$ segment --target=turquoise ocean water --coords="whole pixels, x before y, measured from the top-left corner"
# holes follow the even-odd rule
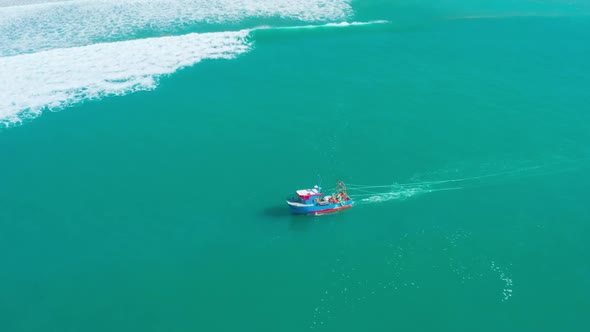
[[[511,331],[587,331],[590,326],[590,258],[588,245],[590,212],[590,4],[583,1],[417,1],[337,0],[267,1],[231,0],[37,1],[0,1],[0,331]],[[356,207],[338,214],[311,217],[291,216],[283,199],[295,190],[315,185],[319,175],[326,190],[340,179],[349,185]]]

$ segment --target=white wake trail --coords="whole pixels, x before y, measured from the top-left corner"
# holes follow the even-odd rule
[[[442,191],[447,191],[463,189],[460,187],[455,187],[447,188],[435,189],[424,187],[414,187],[412,188],[401,188],[387,192],[370,194],[356,195],[351,195],[351,197],[358,199],[363,203],[380,203],[393,200],[404,200],[416,196],[424,194]]]
[[[474,188],[479,188],[487,186],[502,184],[511,181],[521,180],[534,177],[543,177],[575,171],[587,167],[588,158],[580,158],[582,159],[564,160],[553,162],[549,162],[542,165],[523,167],[503,171],[487,173],[482,175],[447,179],[415,182],[400,183],[396,183],[388,185],[375,185],[347,184],[348,192],[353,199],[364,203],[378,203],[393,200],[401,200],[427,193]]]

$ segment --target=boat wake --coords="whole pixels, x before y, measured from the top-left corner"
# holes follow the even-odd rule
[[[433,189],[426,187],[415,186],[417,187],[399,187],[388,192],[365,194],[355,195],[351,195],[351,197],[358,199],[360,198],[360,203],[381,203],[393,200],[404,200],[416,196],[428,193],[439,191],[444,191],[461,189],[460,187],[450,188],[437,189]]]
[[[529,166],[472,176],[450,178],[438,180],[420,181],[413,181],[405,183],[395,183],[388,185],[347,184],[349,196],[359,203],[363,204],[380,203],[395,200],[403,200],[425,194],[444,191],[451,191],[472,188],[497,185],[530,177],[535,177],[552,175],[577,170],[586,165],[579,160],[567,160],[540,165]]]

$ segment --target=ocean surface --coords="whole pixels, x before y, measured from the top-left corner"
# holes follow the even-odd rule
[[[0,0],[0,332],[99,331],[589,331],[590,321],[590,1],[343,0],[100,0],[94,1]],[[284,197],[319,183],[328,193],[338,180],[344,181],[356,203],[351,210],[320,216],[291,216]]]

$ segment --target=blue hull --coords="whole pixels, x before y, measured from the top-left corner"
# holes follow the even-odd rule
[[[335,203],[324,205],[316,205],[318,204],[310,205],[295,205],[289,204],[291,211],[296,214],[318,214],[329,213],[351,208],[353,204],[353,200],[344,201],[339,203]]]

